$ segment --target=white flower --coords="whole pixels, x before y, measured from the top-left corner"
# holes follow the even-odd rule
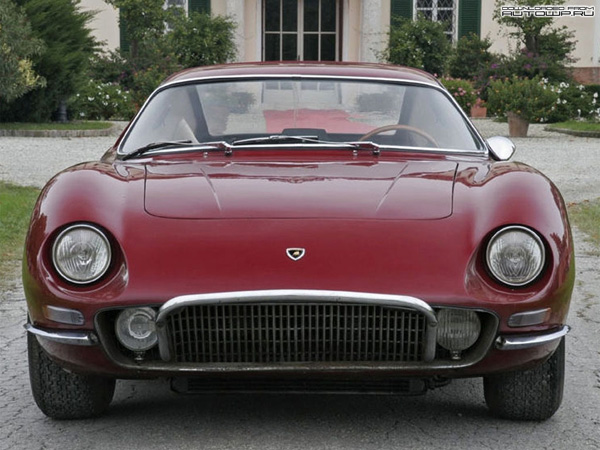
[[[566,104],[567,102],[567,101],[565,98],[563,101],[562,99],[562,104]]]
[[[578,88],[580,91],[584,89],[584,87],[581,83],[578,87]]]
[[[561,104],[561,100],[559,97],[557,100],[557,104]]]
[[[105,97],[106,99],[110,99],[110,95],[107,94]]]
[[[568,87],[570,85],[566,84],[568,83],[563,82],[559,83],[559,87],[564,88]]]
[[[85,113],[83,112],[81,112],[79,113],[80,117],[85,117]]]
[[[594,92],[593,96],[594,98],[598,98],[598,92]]]
[[[93,102],[95,98],[93,97],[88,97],[88,101],[92,102],[92,100]]]
[[[562,93],[562,91],[563,90],[559,89],[556,91],[558,94]]]

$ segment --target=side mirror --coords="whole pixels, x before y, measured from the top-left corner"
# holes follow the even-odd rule
[[[508,161],[514,154],[516,150],[515,144],[509,139],[505,137],[500,136],[496,136],[490,138],[486,141],[491,152],[494,158],[499,161]]]

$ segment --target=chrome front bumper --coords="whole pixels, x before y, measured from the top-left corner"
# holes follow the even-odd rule
[[[312,300],[316,302],[321,301],[347,303],[371,303],[395,307],[409,308],[418,311],[426,317],[427,327],[424,360],[431,361],[435,354],[437,319],[435,312],[427,303],[419,299],[407,296],[339,291],[311,290],[263,290],[261,291],[246,291],[190,295],[176,297],[168,301],[160,308],[156,321],[157,330],[159,337],[159,348],[162,358],[168,361],[170,353],[166,336],[166,318],[175,311],[189,305],[230,303],[242,304],[259,301],[263,302],[300,301]],[[520,335],[498,336],[495,340],[495,348],[505,351],[526,349],[546,344],[562,338],[570,331],[570,327],[565,325],[557,331],[526,335]],[[91,346],[98,345],[99,341],[98,336],[93,331],[57,330],[44,330],[27,323],[24,328],[30,333],[38,337],[51,341],[63,344],[82,346]]]
[[[570,330],[570,326],[565,325],[555,332],[523,336],[500,336],[496,339],[495,344],[496,348],[500,350],[519,350],[531,348],[551,342],[563,338]]]

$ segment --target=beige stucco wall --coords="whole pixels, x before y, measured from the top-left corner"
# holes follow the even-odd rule
[[[600,0],[569,0],[564,5],[570,5],[595,6],[596,14],[594,18],[556,18],[555,23],[559,26],[567,26],[576,33],[574,37],[577,43],[573,56],[578,60],[574,63],[574,67],[600,67]],[[493,12],[496,5],[494,0],[482,0],[482,10],[481,33],[482,37],[489,37],[493,43],[491,50],[500,53],[507,53],[516,47],[516,43],[508,38],[507,33],[510,29],[500,27],[493,19]]]
[[[103,48],[106,50],[114,50],[121,45],[119,41],[120,37],[118,21],[118,11],[111,6],[106,4],[103,0],[82,0],[80,4],[80,9],[88,11],[97,11],[89,26],[92,30],[95,38],[104,43]]]

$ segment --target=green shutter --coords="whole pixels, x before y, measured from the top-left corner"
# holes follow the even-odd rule
[[[127,25],[126,21],[122,17],[121,11],[119,11],[119,28],[120,48],[122,52],[130,52],[130,41],[129,34],[127,30]]]
[[[413,0],[391,0],[391,14],[392,22],[396,18],[404,18],[412,20],[413,16]]]
[[[189,13],[194,12],[205,13],[210,14],[211,12],[211,1],[209,0],[189,0]]]
[[[460,0],[459,7],[459,15],[458,38],[469,35],[470,33],[474,33],[479,37],[481,33],[481,0]]]

